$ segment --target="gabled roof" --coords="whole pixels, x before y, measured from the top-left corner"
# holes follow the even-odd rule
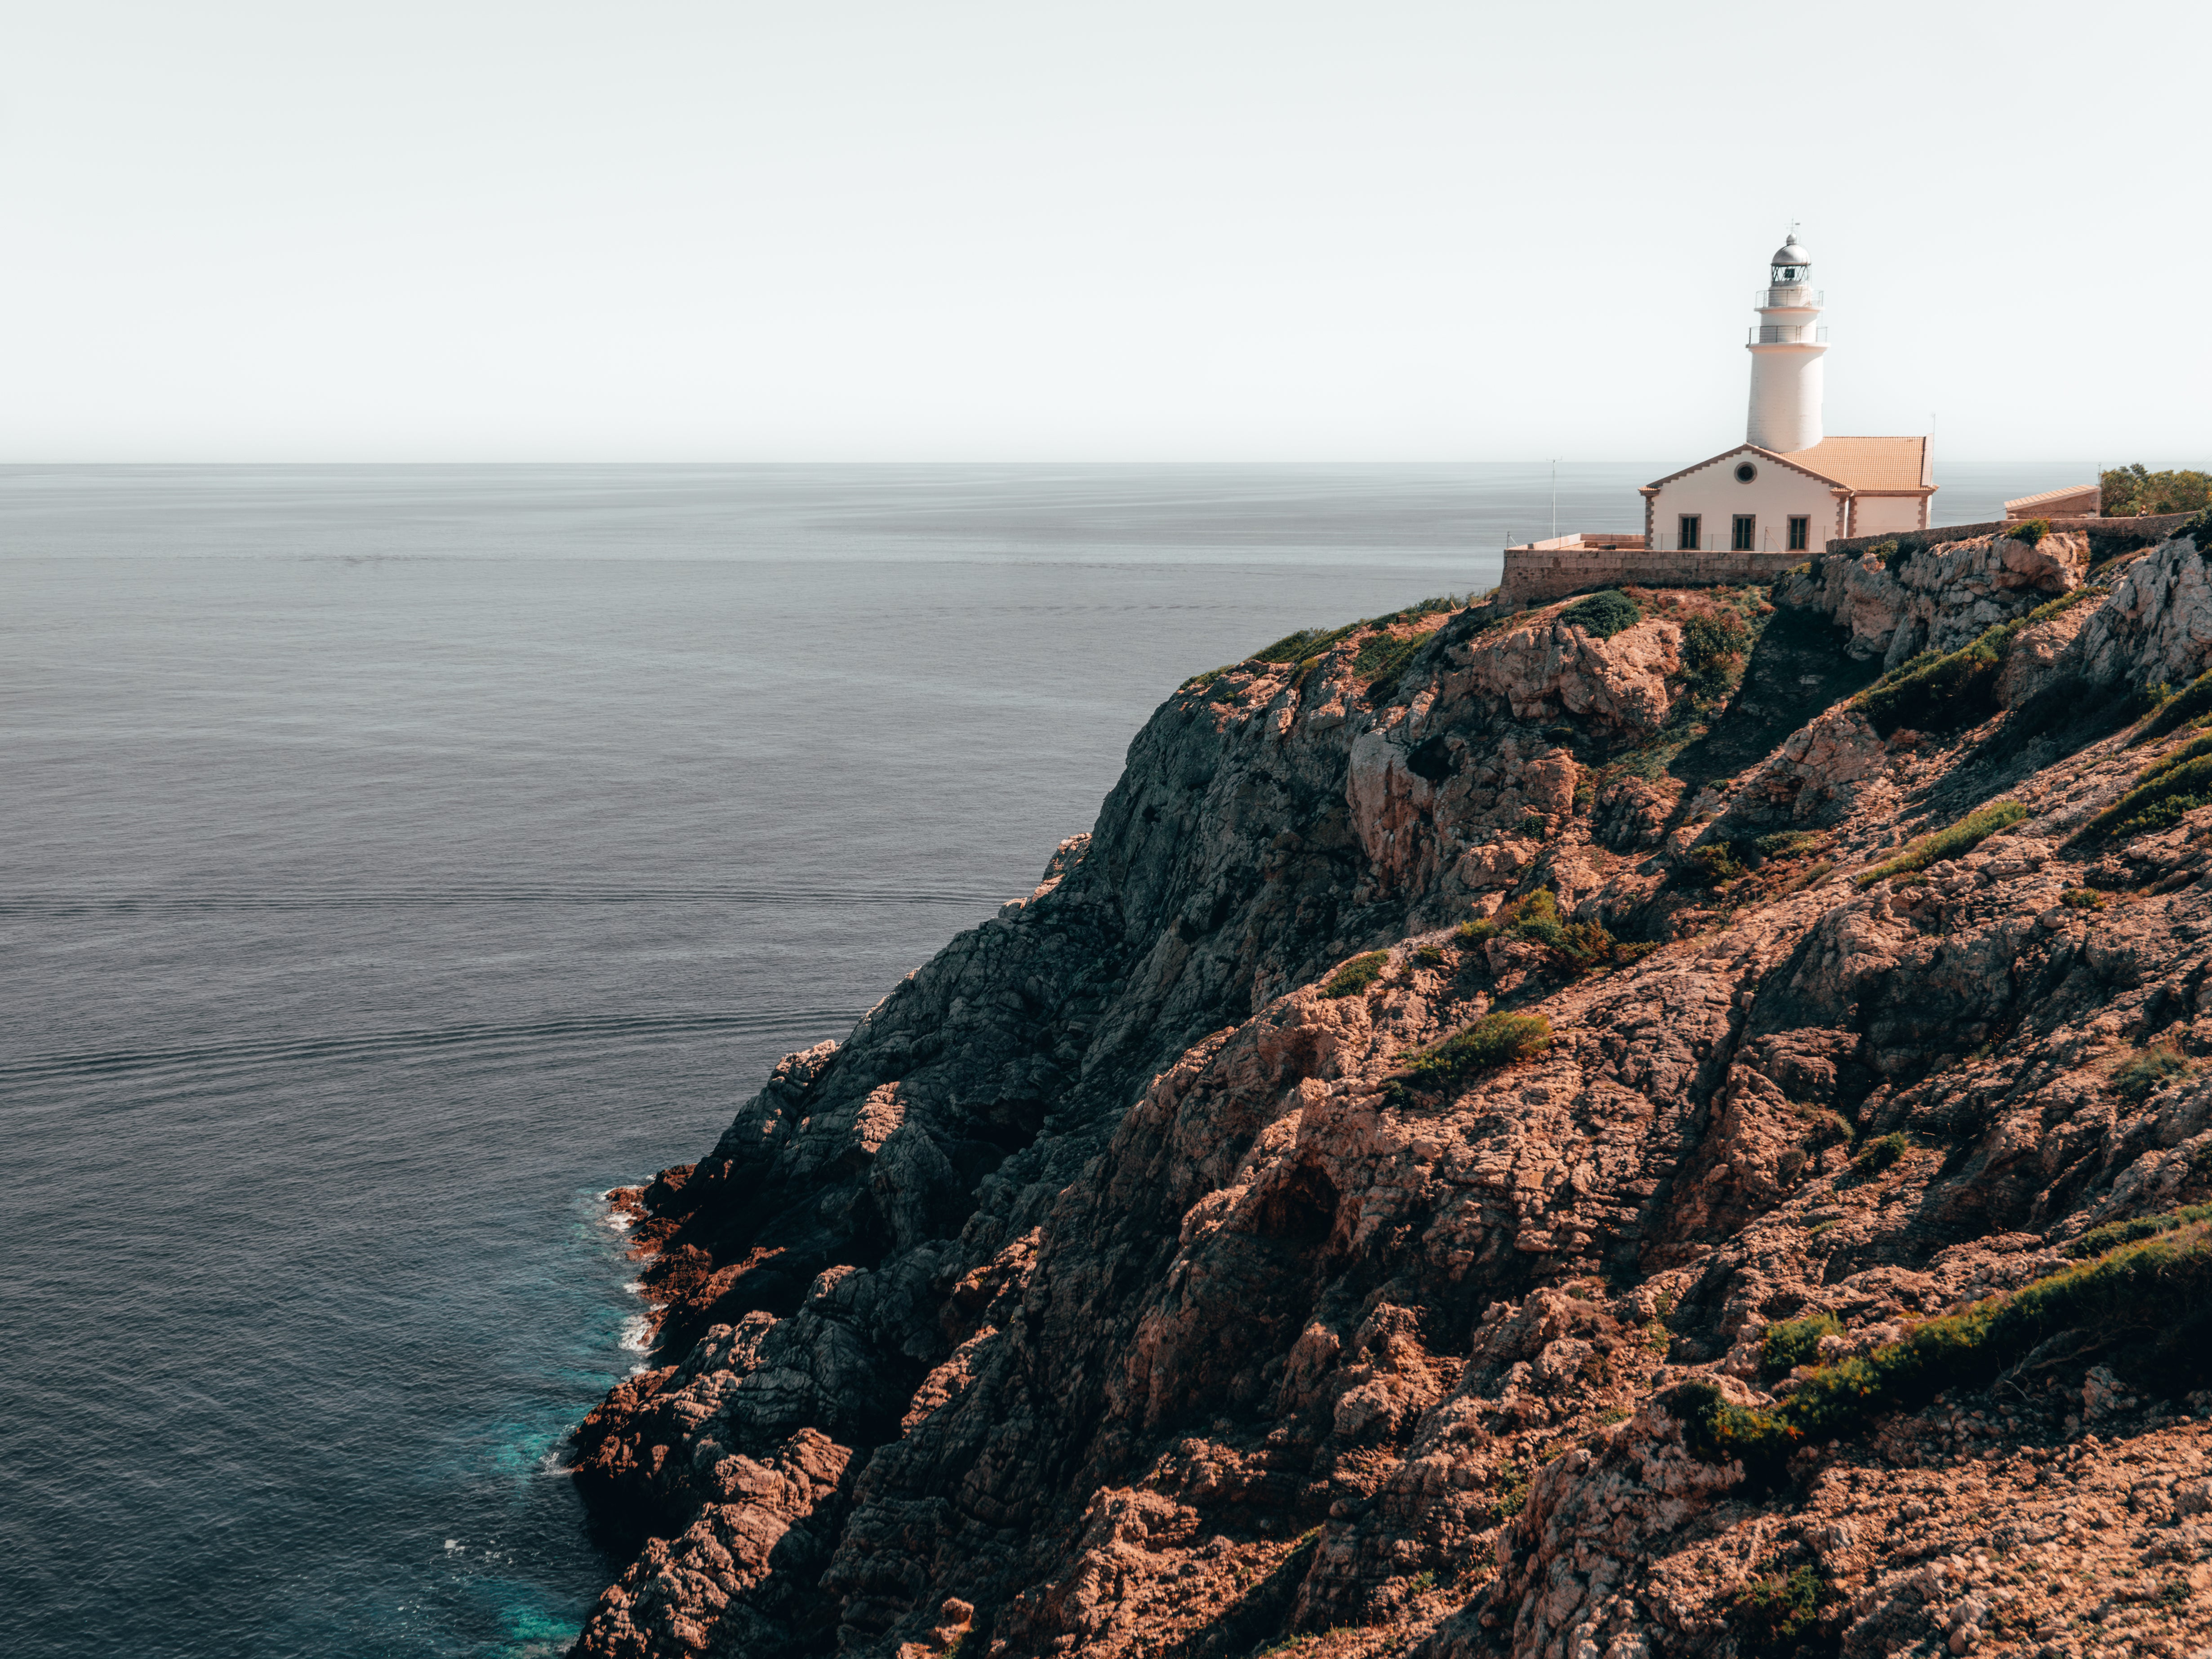
[[[1855,491],[1913,491],[1934,489],[1929,437],[1923,436],[1830,437],[1807,449],[1790,453],[1785,459],[1805,470],[1835,481]]]
[[[2006,501],[2003,505],[2008,514],[2024,514],[2038,507],[2054,507],[2062,503],[2072,503],[2078,500],[2086,505],[2090,514],[2096,513],[2100,503],[2100,484],[2088,483],[2044,491]]]
[[[1802,455],[1810,455],[1812,451],[1802,452],[1802,456],[1790,456],[1770,451],[1746,442],[1676,471],[1641,488],[1653,491],[1666,484],[1737,455],[1747,453],[1781,464],[1831,486],[1844,487],[1840,480],[1828,476],[1803,463]]]

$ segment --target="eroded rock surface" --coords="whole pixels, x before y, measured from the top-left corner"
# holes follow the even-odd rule
[[[1512,617],[1477,609],[1388,623],[1418,653],[1364,679],[1358,631],[1301,663],[1250,662],[1182,688],[1150,721],[1091,835],[1062,843],[1038,888],[909,975],[842,1041],[787,1057],[701,1161],[627,1194],[659,1322],[653,1366],[619,1387],[577,1431],[576,1479],[630,1562],[586,1625],[580,1655],[1238,1655],[1291,1641],[1302,1653],[1653,1659],[1663,1655],[2198,1655],[2212,1650],[2212,1399],[2167,1346],[2087,1337],[1804,1450],[1764,1486],[1698,1439],[1693,1401],[1767,1408],[1804,1378],[1766,1352],[1777,1322],[1822,1317],[1808,1363],[1871,1351],[1942,1311],[2051,1274],[2086,1227],[2212,1199],[2212,808],[2117,846],[2069,839],[2172,739],[2126,748],[2125,697],[2212,665],[2212,602],[2193,542],[2169,543],[2028,641],[1994,716],[1957,733],[1884,738],[1824,687],[1818,657],[1948,647],[2081,585],[2082,550],[2055,538],[1930,550],[1903,573],[1819,570],[1763,596],[1643,594],[1643,621],[1599,640],[1551,606]],[[2030,805],[2026,821],[1898,884],[1849,876],[2003,791]],[[1500,1011],[1543,1016],[1552,1041],[1517,1062],[1422,1073],[1407,1060]],[[2058,682],[2094,687],[2120,714],[2014,725]],[[1348,959],[1382,951],[1380,972],[1332,981]]]
[[[2090,561],[2087,538],[2077,532],[2047,534],[2034,543],[1990,535],[1906,552],[1820,560],[1808,574],[1785,576],[1776,594],[1781,601],[1824,611],[1850,630],[1849,650],[1856,656],[1879,656],[1891,667],[1927,650],[1949,651],[1968,643],[1982,632],[2082,586]]]

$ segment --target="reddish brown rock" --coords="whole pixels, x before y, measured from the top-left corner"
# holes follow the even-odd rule
[[[1063,843],[1036,892],[949,945],[836,1043],[787,1058],[706,1157],[628,1197],[660,1321],[654,1367],[615,1389],[577,1434],[579,1482],[634,1560],[591,1615],[580,1654],[945,1656],[1479,1653],[1534,1659],[2010,1653],[2033,1659],[2194,1659],[2212,1640],[2211,1406],[2118,1334],[2061,1341],[1998,1382],[1912,1402],[1756,1481],[1689,1432],[1700,1389],[1760,1408],[1802,1383],[1769,1363],[1770,1327],[1820,1314],[1816,1358],[1864,1352],[1931,1315],[2054,1272],[2086,1226],[2212,1199],[2212,808],[2110,848],[2068,839],[2174,738],[2125,747],[2127,673],[2194,674],[2188,544],[2035,648],[2018,708],[2059,675],[2107,675],[2109,696],[2024,733],[2012,714],[1887,745],[1845,708],[1850,639],[1814,615],[1737,609],[1765,639],[1694,678],[1689,619],[1729,598],[1650,596],[1646,620],[1601,641],[1559,616],[1465,611],[1389,624],[1428,641],[1386,682],[1362,681],[1358,632],[1301,664],[1249,663],[1179,691],[1142,732],[1092,834]],[[2047,542],[2037,564],[1996,544],[1932,556],[1910,613],[1935,637],[2079,583],[2077,550]],[[2006,793],[2033,805],[2026,823],[1898,884],[1849,878],[1908,838]],[[1524,1060],[1449,1076],[1407,1062],[1492,1010],[1543,1015],[1552,1041]],[[1539,890],[1622,943],[1524,929],[1462,937],[1456,924]],[[1336,968],[1379,951],[1378,977],[1328,994]],[[2143,1087],[2121,1069],[2151,1044],[2176,1058]],[[1802,1592],[1798,1623],[1762,1611]]]

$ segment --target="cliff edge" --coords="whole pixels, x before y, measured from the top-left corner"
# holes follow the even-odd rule
[[[619,1386],[576,1432],[576,1480],[628,1566],[590,1614],[580,1656],[1420,1655],[1608,1659],[1699,1655],[2212,1656],[2212,599],[2203,526],[2096,569],[2079,538],[1980,541],[1799,568],[1767,588],[1602,593],[1520,612],[1437,605],[1285,641],[1182,686],[1145,726],[1092,830],[1060,846],[1035,892],[945,947],[836,1042],[787,1057],[703,1158],[624,1194],[659,1323],[653,1368]]]

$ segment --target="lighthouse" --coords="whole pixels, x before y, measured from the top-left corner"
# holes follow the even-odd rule
[[[1752,362],[1747,441],[1644,486],[1644,533],[1574,534],[1506,549],[1502,590],[1510,600],[1524,604],[1629,581],[1659,586],[1765,583],[1841,539],[1928,530],[1936,491],[1929,435],[1828,436],[1822,420],[1826,330],[1820,323],[1823,295],[1810,286],[1811,262],[1793,229],[1770,262],[1769,283],[1753,298],[1759,318],[1747,343]]]
[[[1747,441],[1778,455],[1812,449],[1823,441],[1822,403],[1826,330],[1820,323],[1822,295],[1810,287],[1810,259],[1793,233],[1771,260],[1769,285],[1754,297],[1759,320],[1752,329],[1747,346],[1752,360]]]

